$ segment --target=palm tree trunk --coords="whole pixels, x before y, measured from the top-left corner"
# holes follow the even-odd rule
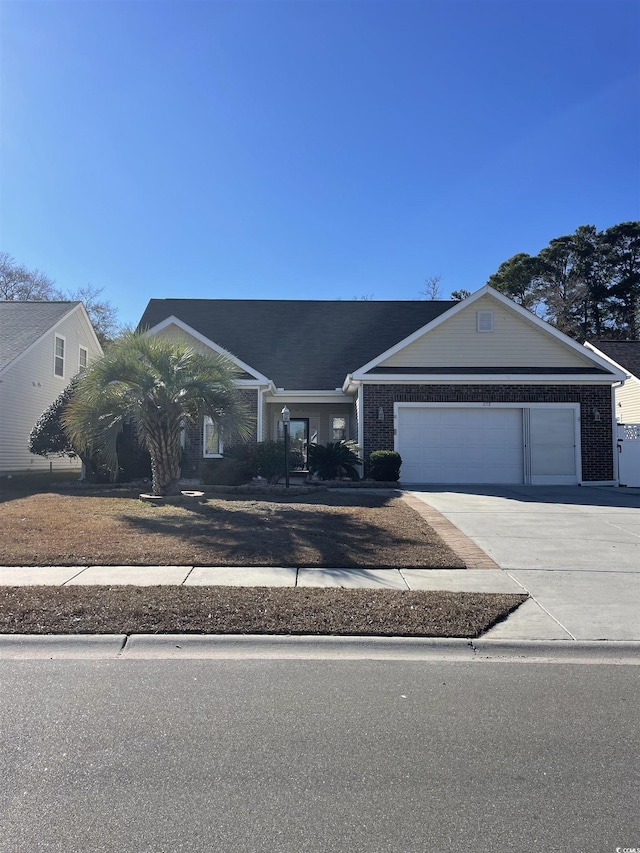
[[[147,438],[147,443],[150,451],[152,472],[152,490],[154,495],[176,495],[180,493],[180,454],[179,433],[177,438],[169,433],[166,426],[159,430],[156,436]]]

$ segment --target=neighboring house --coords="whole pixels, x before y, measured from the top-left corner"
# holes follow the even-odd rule
[[[463,301],[304,301],[151,299],[138,326],[151,334],[185,340],[197,348],[227,353],[239,369],[238,385],[244,390],[255,414],[257,440],[274,439],[281,435],[281,411],[286,404],[291,413],[291,435],[301,445],[347,438],[356,440],[366,461],[373,450],[397,449],[402,457],[402,483],[517,483],[550,484],[615,483],[612,386],[625,375],[604,358],[582,347],[487,285]],[[190,473],[196,474],[204,459],[223,455],[224,447],[212,424],[205,423],[189,435],[186,450]]]
[[[596,340],[585,344],[591,351],[604,358],[616,368],[625,374],[625,380],[614,387],[615,397],[615,413],[616,419],[619,423],[640,424],[640,340],[627,341],[615,340]]]
[[[614,385],[615,418],[618,423],[617,472],[620,485],[640,488],[640,341],[597,340],[584,345],[594,353],[604,358],[614,367],[624,373],[624,380]]]
[[[83,304],[77,301],[55,302],[33,302],[1,301],[0,306],[0,474],[56,470],[80,470],[80,461],[54,457],[49,459],[31,454],[28,448],[30,431],[40,416],[67,386],[73,377],[90,362],[103,353]]]

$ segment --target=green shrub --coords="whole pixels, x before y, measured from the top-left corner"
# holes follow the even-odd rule
[[[30,452],[47,458],[51,456],[73,458],[79,456],[85,467],[85,478],[87,482],[103,483],[110,482],[111,474],[98,453],[82,452],[73,445],[62,426],[62,416],[75,391],[78,378],[74,378],[70,384],[39,418],[30,433],[29,442]],[[116,448],[118,463],[117,482],[128,482],[135,479],[151,478],[151,465],[149,452],[133,444],[130,424],[117,437]]]
[[[279,482],[285,475],[285,448],[284,441],[265,441],[254,443],[239,443],[225,449],[225,458],[233,459],[245,465],[250,474],[249,478],[260,477],[272,484]],[[301,453],[290,449],[289,458],[289,471],[303,467],[303,458]]]
[[[68,437],[62,425],[62,417],[76,387],[75,378],[70,384],[42,414],[30,432],[29,441],[29,449],[31,453],[47,458],[51,456],[72,458],[79,457],[85,466],[85,478],[87,482],[99,483],[109,481],[109,470],[102,464],[98,455],[80,451],[72,443]]]
[[[202,479],[205,484],[210,485],[227,485],[231,486],[242,485],[250,481],[253,476],[250,469],[243,461],[231,458],[224,457],[217,459],[209,459],[204,462],[202,470]]]
[[[318,476],[321,480],[331,480],[344,477],[354,481],[361,479],[357,466],[361,461],[357,454],[358,449],[354,441],[341,441],[337,442],[331,442],[324,445],[309,444],[308,457],[309,472]]]
[[[223,459],[209,459],[204,465],[202,477],[205,484],[221,486],[236,486],[247,483],[255,477],[261,477],[269,483],[277,483],[285,477],[284,441],[241,442],[225,447]],[[301,452],[294,450],[289,450],[289,471],[302,469],[304,460]],[[221,481],[223,476],[226,482]]]
[[[400,477],[400,469],[402,462],[400,454],[394,451],[390,451],[378,450],[371,453],[369,458],[371,465],[371,475],[374,480],[385,482],[397,482]]]
[[[272,484],[276,483],[285,476],[286,472],[285,459],[285,448],[284,441],[265,441],[257,443],[254,447],[253,455],[255,474]],[[293,462],[290,457],[290,471],[293,466]]]

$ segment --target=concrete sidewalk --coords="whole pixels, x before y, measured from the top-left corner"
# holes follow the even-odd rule
[[[202,567],[180,566],[77,566],[73,567],[0,567],[0,585],[8,586],[39,585],[70,586],[79,585],[130,585],[143,586],[166,585],[205,586],[217,585],[236,586],[377,588],[405,590],[444,590],[474,592],[521,593],[523,588],[505,572],[467,569],[442,570],[430,569],[292,568],[286,567]]]

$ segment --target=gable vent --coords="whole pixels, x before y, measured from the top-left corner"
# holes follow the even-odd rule
[[[477,332],[493,332],[493,322],[494,316],[493,311],[485,311],[477,311]]]

